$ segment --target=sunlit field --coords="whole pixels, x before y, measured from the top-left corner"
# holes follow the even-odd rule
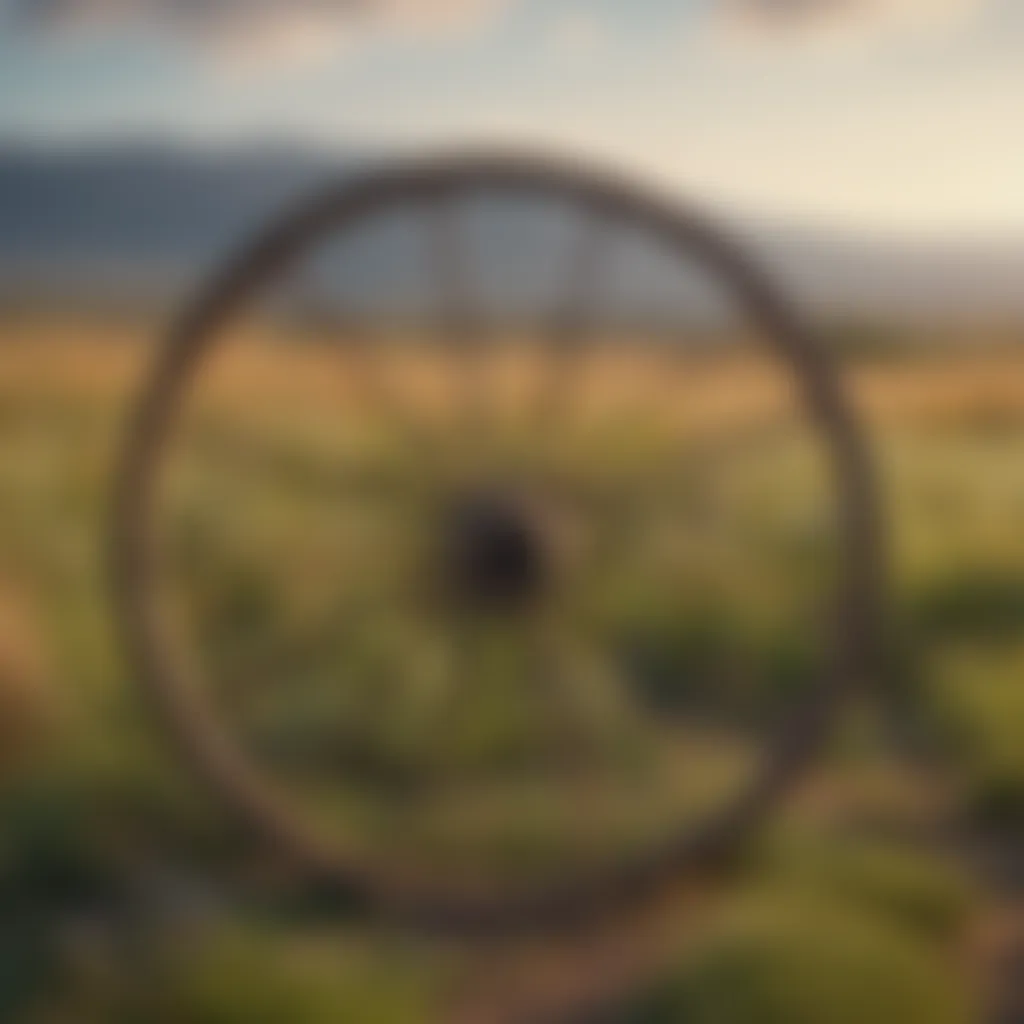
[[[560,382],[526,337],[496,340],[488,358],[450,366],[419,338],[340,338],[246,326],[203,366],[167,450],[157,528],[161,604],[195,689],[274,792],[369,871],[467,877],[515,890],[606,867],[699,825],[749,783],[766,739],[817,686],[828,655],[824,621],[840,558],[829,463],[785,373],[741,344],[679,352],[669,343],[605,339]],[[0,1021],[195,1024],[476,1021],[513,1003],[494,953],[386,929],[303,884],[199,785],[155,721],[121,655],[106,576],[113,467],[126,416],[152,359],[152,324],[26,317],[0,326]],[[1018,872],[1024,840],[1024,351],[981,339],[974,346],[844,346],[841,367],[878,459],[892,562],[885,674],[850,708],[819,769],[748,849],[699,915],[664,906],[658,954],[622,988],[611,1021],[627,1024],[953,1024],[1004,1020],[1024,939]],[[545,539],[541,568],[488,606],[458,571],[466,506],[500,493]],[[554,942],[532,979],[614,972],[566,961]]]

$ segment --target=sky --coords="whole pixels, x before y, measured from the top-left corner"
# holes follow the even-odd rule
[[[610,164],[679,193],[734,207],[749,215],[903,236],[1024,237],[1024,4],[1019,0],[0,0],[0,143],[100,144],[128,140],[213,147],[273,143],[357,149],[522,146]]]

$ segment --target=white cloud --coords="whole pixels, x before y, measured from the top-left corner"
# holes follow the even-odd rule
[[[563,12],[561,16],[554,19],[548,29],[547,38],[547,48],[554,56],[571,58],[595,55],[604,50],[609,40],[607,25],[591,11],[575,9]]]
[[[471,29],[502,7],[504,0],[8,0],[7,6],[17,26],[43,34],[66,37],[84,34],[126,34],[166,38],[230,63],[258,65],[306,63],[334,55],[353,37],[377,34],[447,35]]]
[[[963,28],[975,16],[991,5],[992,0],[717,0],[710,9],[709,29],[713,40],[736,49],[757,49],[772,45],[827,46],[876,41],[880,39],[925,37]]]

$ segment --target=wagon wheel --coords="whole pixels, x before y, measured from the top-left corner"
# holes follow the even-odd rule
[[[779,802],[819,749],[844,695],[872,666],[880,583],[879,537],[872,475],[859,433],[829,365],[791,309],[757,269],[700,216],[636,191],[618,180],[529,159],[477,157],[392,169],[345,182],[286,218],[233,262],[174,329],[147,383],[129,431],[117,485],[114,565],[118,611],[134,666],[177,745],[203,781],[250,825],[311,877],[357,893],[379,911],[431,925],[504,929],[550,925],[622,906],[711,863],[735,847]],[[216,703],[195,679],[191,655],[166,613],[157,540],[163,470],[184,402],[202,379],[199,373],[228,324],[317,242],[352,236],[365,224],[397,210],[414,212],[429,239],[430,264],[441,299],[438,345],[457,372],[456,431],[466,442],[455,461],[444,458],[432,424],[418,420],[380,382],[372,350],[360,349],[361,387],[401,436],[419,488],[428,480],[430,515],[416,513],[430,536],[430,559],[416,561],[421,615],[431,629],[447,632],[455,680],[449,698],[457,705],[481,669],[467,658],[482,623],[514,622],[518,640],[529,653],[528,685],[570,718],[582,708],[561,689],[553,663],[570,642],[583,649],[589,639],[562,599],[563,555],[538,492],[558,493],[554,504],[598,521],[588,557],[599,562],[610,550],[625,558],[640,522],[624,489],[539,471],[533,485],[523,486],[514,460],[497,473],[486,459],[490,405],[481,371],[482,335],[472,292],[472,267],[460,237],[459,204],[495,193],[560,203],[580,217],[575,256],[556,315],[546,325],[547,360],[527,418],[535,436],[549,441],[562,429],[581,360],[590,352],[590,306],[603,285],[602,249],[622,226],[648,234],[680,261],[694,260],[721,284],[793,382],[802,410],[826,453],[836,515],[838,567],[822,634],[827,656],[812,684],[760,740],[751,771],[724,802],[684,825],[661,828],[655,841],[623,862],[570,871],[539,882],[506,884],[489,874],[424,866],[407,838],[372,854],[343,829],[330,830],[298,804],[223,721]],[[381,487],[399,505],[411,498],[390,492],[385,480],[348,480],[347,487]],[[669,493],[666,481],[647,494]],[[435,729],[446,730],[443,706]]]

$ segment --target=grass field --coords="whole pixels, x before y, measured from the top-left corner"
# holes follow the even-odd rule
[[[814,681],[823,654],[814,617],[834,571],[835,539],[826,466],[798,416],[786,377],[746,351],[689,358],[614,345],[589,360],[576,388],[553,412],[536,406],[537,364],[513,345],[495,359],[485,420],[452,382],[419,346],[391,344],[386,393],[353,350],[289,343],[249,327],[212,362],[184,413],[168,469],[160,533],[168,604],[203,691],[244,748],[308,816],[380,862],[399,854],[433,870],[477,871],[520,885],[645,848],[671,823],[696,821],[750,776],[759,737]],[[400,1022],[449,1020],[452,993],[488,991],[484,955],[366,927],[340,906],[326,907],[228,821],[217,801],[193,784],[148,716],[118,648],[103,569],[116,442],[151,355],[148,325],[29,318],[0,328],[0,1020],[22,1022]],[[848,717],[827,761],[737,868],[736,881],[698,928],[680,920],[677,956],[642,985],[616,1019],[628,1024],[848,1024],[993,1021],[1009,998],[1007,949],[1024,948],[1018,873],[1024,838],[1024,351],[1002,345],[866,352],[843,359],[847,383],[878,456],[893,563],[887,678]],[[475,620],[468,639],[437,566],[452,498],[497,481],[521,497],[551,540],[555,619],[517,614]]]

